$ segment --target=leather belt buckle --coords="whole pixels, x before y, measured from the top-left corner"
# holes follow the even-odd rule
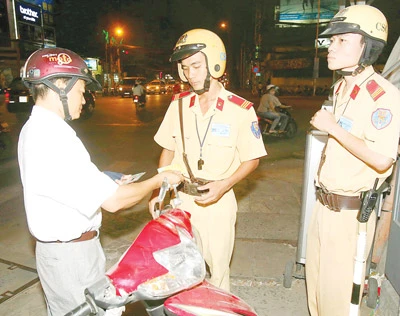
[[[194,196],[201,196],[202,194],[207,192],[209,190],[198,190],[198,187],[203,185],[205,184],[199,183],[192,183],[184,180],[178,188],[179,191],[181,191],[186,194]]]
[[[199,184],[195,183],[186,182],[185,184],[186,190],[185,194],[186,193],[193,196],[199,196],[202,194],[197,190],[198,185]]]

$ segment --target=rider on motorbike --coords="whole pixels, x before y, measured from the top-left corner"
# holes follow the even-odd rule
[[[135,80],[135,84],[132,89],[133,93],[133,99],[135,99],[135,96],[138,96],[139,100],[140,103],[145,104],[145,92],[144,88],[141,83],[141,80],[137,80],[139,79]]]
[[[257,110],[257,115],[262,118],[273,120],[269,133],[271,134],[284,132],[289,118],[286,114],[278,112],[276,108],[277,106],[281,107],[282,105],[278,98],[275,96],[278,87],[272,84],[267,86],[267,90],[265,94],[261,97],[260,104]],[[278,124],[281,120],[281,124],[278,132],[276,129]]]

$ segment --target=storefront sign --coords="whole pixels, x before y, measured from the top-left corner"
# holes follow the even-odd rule
[[[40,7],[35,6],[20,2],[16,1],[15,3],[17,20],[24,23],[32,24],[41,26],[41,12]]]

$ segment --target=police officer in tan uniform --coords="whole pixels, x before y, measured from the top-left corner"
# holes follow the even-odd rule
[[[374,71],[372,64],[376,61],[386,43],[388,30],[385,16],[377,9],[367,5],[353,5],[338,12],[330,22],[327,28],[321,35],[330,36],[331,41],[327,57],[329,69],[334,70],[343,76],[334,86],[333,105],[333,113],[323,109],[317,112],[312,118],[310,123],[316,128],[329,134],[316,177],[317,199],[310,222],[307,236],[306,275],[309,310],[312,316],[349,315],[351,298],[353,289],[354,259],[356,255],[358,230],[362,227],[357,219],[358,212],[361,206],[362,193],[373,188],[376,178],[379,186],[391,173],[397,154],[398,137],[400,126],[400,94],[398,89]],[[375,230],[376,216],[373,212],[364,227],[366,231],[366,245],[364,260],[368,256]],[[362,270],[362,281],[365,277],[365,261]],[[363,292],[363,285],[358,291]],[[360,301],[356,302],[358,308]]]
[[[234,241],[237,204],[232,187],[255,170],[259,163],[259,158],[266,154],[253,104],[226,90],[218,80],[224,73],[226,62],[226,56],[224,44],[218,36],[209,30],[201,29],[194,29],[183,34],[177,42],[170,61],[176,61],[180,78],[191,85],[192,91],[182,93],[174,96],[161,125],[154,139],[163,148],[159,163],[160,167],[172,166],[183,171],[186,180],[179,195],[183,202],[179,207],[191,213],[191,222],[200,235],[203,256],[210,269],[211,275],[210,282],[214,285],[229,291],[229,267],[234,245]],[[150,210],[154,218],[153,209],[157,192],[155,192],[149,204]],[[187,164],[183,159],[187,154]],[[183,125],[183,134],[179,125]],[[181,116],[179,112],[180,106],[182,110]]]

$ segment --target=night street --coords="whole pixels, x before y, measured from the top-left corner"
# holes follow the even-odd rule
[[[237,248],[232,265],[232,273],[233,291],[259,310],[260,315],[269,315],[262,310],[280,309],[288,303],[287,298],[268,306],[262,303],[264,299],[247,291],[252,289],[254,285],[248,287],[248,282],[257,282],[263,288],[255,290],[260,293],[266,290],[277,295],[277,291],[295,291],[284,289],[270,289],[270,285],[281,282],[283,268],[286,260],[294,259],[299,221],[301,184],[301,171],[304,157],[305,134],[309,127],[309,119],[322,103],[324,97],[281,97],[282,102],[293,105],[293,115],[299,125],[298,135],[292,139],[267,139],[266,146],[269,156],[261,161],[259,169],[255,171],[251,178],[258,183],[256,188],[251,179],[244,181],[236,187],[241,212],[245,215],[249,206],[256,211],[255,218],[250,221],[251,217],[238,217]],[[131,98],[97,96],[95,112],[91,118],[72,122],[74,127],[86,146],[93,160],[100,169],[129,173],[146,172],[145,177],[154,175],[160,150],[152,138],[161,121],[172,95],[150,95],[145,110],[136,114]],[[9,291],[11,299],[3,298],[4,303],[0,305],[0,312],[15,300],[29,307],[32,316],[43,315],[43,303],[38,304],[42,298],[40,291],[36,291],[38,297],[22,294],[38,287],[34,256],[34,241],[29,233],[26,223],[17,159],[13,158],[0,162],[1,183],[0,188],[0,239],[5,251],[0,251],[0,262],[6,267],[10,265],[16,267],[10,275],[4,272],[6,281],[1,284],[2,293]],[[147,210],[147,199],[134,208],[114,214],[103,212],[104,219],[101,234],[109,266],[115,263],[150,217]],[[266,266],[258,258],[262,253],[254,253],[255,259],[244,259],[241,248],[256,249],[260,246],[244,246],[249,243],[261,243],[261,247],[267,247],[273,261]],[[0,106],[0,118],[8,122],[16,139],[23,119],[7,112],[4,106]],[[304,282],[299,280],[292,286],[303,294],[292,294],[288,301],[297,300],[298,295],[304,299]],[[288,183],[294,183],[296,190],[287,197]],[[302,303],[293,303],[289,310],[298,310],[297,304],[301,304],[304,312],[307,304]],[[248,195],[251,188],[257,199],[250,203]],[[287,211],[281,209],[283,204],[278,203],[280,193],[285,202]],[[258,99],[247,92],[242,95],[258,103]],[[129,306],[126,314],[130,314],[137,305]],[[272,213],[293,213],[276,217]],[[281,222],[287,217],[291,218],[290,224]],[[265,193],[256,193],[259,189],[268,191],[266,198]],[[276,169],[277,164],[283,164],[285,169]],[[263,226],[255,227],[258,223],[264,222]]]
[[[400,124],[400,10],[388,0],[219,0],[129,0],[0,0],[0,316],[59,316],[75,308],[74,314],[118,315],[121,311],[102,311],[127,305],[121,316],[172,315],[320,316],[349,314],[361,316],[400,316],[400,223],[400,187],[397,149]],[[149,198],[159,190],[161,194],[149,213]],[[231,293],[209,291],[206,280]],[[179,213],[168,225],[168,217],[181,210],[188,214]],[[202,255],[197,250],[187,234],[192,234]],[[86,294],[86,307],[78,304]],[[193,272],[188,265],[197,261]]]
[[[160,149],[152,139],[162,119],[171,98],[170,94],[164,95],[148,95],[146,108],[136,113],[131,98],[97,96],[95,112],[92,117],[86,120],[73,121],[72,125],[83,141],[96,165],[100,168],[105,170],[111,166],[123,170],[114,170],[129,173],[144,171],[149,175],[154,174],[157,163]],[[266,146],[268,153],[268,159],[281,159],[300,154],[304,151],[305,135],[309,127],[309,120],[314,113],[322,104],[326,97],[322,96],[314,97],[289,97],[281,96],[281,102],[293,107],[292,114],[298,125],[299,129],[296,137],[292,139],[286,139],[270,137],[267,139]],[[0,111],[0,119],[6,122],[10,125],[12,135],[16,143],[21,126],[28,115],[18,115],[7,112],[3,102],[1,102]],[[2,175],[0,183],[1,188],[19,183],[16,168],[16,161],[12,160],[0,161],[1,166],[11,165],[10,170],[2,170]],[[242,95],[258,105],[258,98],[245,91]],[[129,170],[128,165],[116,165],[117,161],[126,161],[133,169]],[[149,162],[154,161],[153,167]]]

